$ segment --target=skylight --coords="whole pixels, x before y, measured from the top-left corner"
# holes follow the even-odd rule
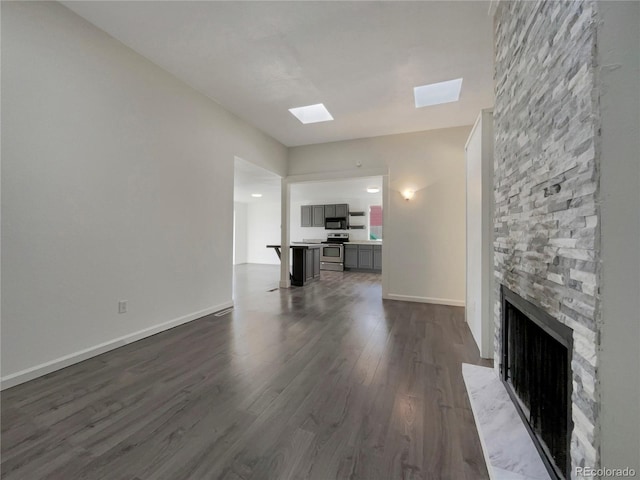
[[[416,87],[414,87],[414,95],[416,108],[454,102],[459,100],[459,97],[463,78],[458,78],[458,79],[432,84]]]
[[[304,124],[316,123],[333,120],[333,117],[322,103],[318,104],[288,109],[290,112]]]

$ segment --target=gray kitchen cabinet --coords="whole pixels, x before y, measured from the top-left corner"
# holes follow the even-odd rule
[[[349,212],[349,208],[348,204],[336,204],[335,206],[334,204],[335,210],[335,217],[347,217]]]
[[[304,272],[305,282],[309,281],[320,276],[320,248],[314,248],[305,250],[305,265]]]
[[[380,273],[382,270],[382,245],[362,244],[346,244],[344,254],[344,267],[348,270],[367,271],[376,273]]]
[[[379,271],[383,270],[382,269],[382,246],[380,245],[374,245],[373,248],[373,269]]]
[[[336,213],[336,205],[324,205],[324,212],[325,218],[333,218],[337,216]]]
[[[291,284],[297,286],[303,286],[311,280],[320,277],[320,257],[321,245],[291,245],[292,257],[292,263]],[[275,247],[280,248],[280,245],[272,245],[268,247]]]
[[[313,249],[313,274],[314,278],[316,278],[320,276],[321,257],[321,249]]]
[[[315,227],[325,227],[325,222],[324,205],[313,205],[312,208],[312,225]]]
[[[329,205],[307,205],[301,206],[301,227],[325,227],[325,218],[346,218],[349,213],[349,204],[331,204]]]
[[[358,269],[358,245],[350,245],[348,244],[344,246],[344,267],[347,268]]]
[[[310,205],[303,205],[301,208],[301,227],[311,227],[312,225],[312,217],[313,213],[312,206]]]
[[[358,245],[358,268],[365,270],[369,269],[373,269],[373,245]]]
[[[306,268],[304,270],[304,274],[305,282],[314,279],[314,253],[313,249],[309,249],[305,251],[305,264]]]

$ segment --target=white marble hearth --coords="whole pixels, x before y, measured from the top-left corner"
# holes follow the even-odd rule
[[[530,436],[506,390],[493,368],[462,364],[462,371],[483,449],[490,477],[494,480],[550,480],[549,475]]]

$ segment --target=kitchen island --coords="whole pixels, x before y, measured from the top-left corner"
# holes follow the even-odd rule
[[[320,254],[321,244],[309,244],[298,243],[289,245],[292,252],[292,273],[290,273],[291,284],[295,286],[303,286],[310,281],[320,277]],[[267,248],[273,248],[281,260],[281,245],[267,245]]]

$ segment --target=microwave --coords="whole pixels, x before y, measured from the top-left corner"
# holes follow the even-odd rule
[[[347,218],[343,217],[337,217],[333,218],[325,218],[325,229],[330,230],[346,230],[348,227],[347,222]]]

